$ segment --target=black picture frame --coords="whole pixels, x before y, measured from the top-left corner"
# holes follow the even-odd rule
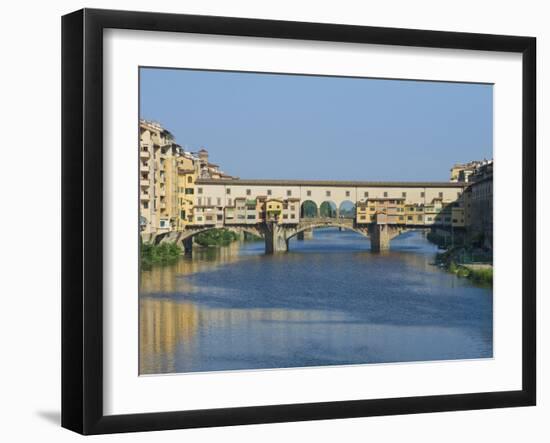
[[[536,405],[536,38],[525,37],[417,30],[237,18],[89,9],[83,9],[64,16],[62,20],[62,426],[83,434],[95,434],[310,420],[524,406]],[[463,394],[263,406],[106,416],[103,412],[103,303],[102,296],[103,274],[103,150],[102,146],[103,128],[103,31],[108,28],[326,41],[509,52],[522,54],[523,73],[522,122],[522,227],[522,389],[516,391],[467,393]]]

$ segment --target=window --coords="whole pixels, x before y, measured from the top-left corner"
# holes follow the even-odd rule
[[[210,206],[211,206],[212,202],[211,204],[211,197],[208,197],[207,200],[207,205]]]
[[[197,216],[196,219],[199,223],[200,222],[202,221],[202,217],[201,216]]]
[[[217,206],[221,206],[222,202],[221,204],[221,199],[219,196],[217,199]]]
[[[251,190],[249,189],[246,190],[246,195],[249,196],[251,195]]]
[[[211,215],[207,215],[206,217],[206,221],[211,221],[213,220],[213,216]]]
[[[218,214],[217,216],[217,220],[220,221],[224,220],[223,219],[223,215],[222,214]]]
[[[287,196],[291,196],[292,194],[291,190],[287,190],[286,194]]]
[[[283,214],[283,219],[288,219],[288,215],[287,214]]]
[[[229,188],[226,189],[226,194],[229,195],[231,194],[231,189]]]
[[[348,197],[350,196],[350,191],[346,191],[345,195]]]
[[[307,190],[307,196],[311,196],[311,190]]]
[[[293,219],[295,219],[295,214],[291,214],[290,218]]]
[[[194,194],[194,189],[192,188],[186,188],[185,190],[185,194],[187,195],[191,195]]]
[[[413,219],[413,217],[411,216],[407,216],[407,220],[412,221]]]
[[[425,192],[421,192],[420,196],[422,197],[420,198],[425,198]]]
[[[199,197],[197,199],[197,205],[200,206],[202,205],[202,199],[203,198]]]
[[[404,217],[403,216],[399,216],[399,220],[402,221],[404,220]]]
[[[272,190],[268,189],[267,191],[267,195],[270,196],[272,195]]]
[[[439,192],[438,196],[439,194],[439,198],[443,198],[443,192]]]
[[[148,209],[149,205],[147,204],[149,203],[145,201],[143,204],[143,207],[144,209]]]
[[[364,197],[369,197],[369,192],[364,192]]]
[[[249,214],[248,216],[247,214],[247,219],[250,220],[254,220],[256,218],[255,214]]]
[[[360,218],[361,220],[365,220],[366,218],[366,216],[365,215],[361,215]]]
[[[331,196],[331,191],[327,190],[326,192],[326,196],[329,197]]]
[[[202,194],[203,192],[203,188],[197,188],[198,194]]]
[[[230,198],[228,198],[227,201],[228,206],[231,206],[232,204],[232,199]]]
[[[422,221],[422,215],[418,215],[417,218],[418,221]]]
[[[191,183],[193,182],[193,178],[192,176],[188,176],[187,179],[187,183]]]
[[[160,227],[163,228],[167,228],[168,226],[168,221],[166,220],[160,220]]]
[[[386,192],[385,191],[383,195],[385,196],[383,197],[388,197],[388,193]]]
[[[402,197],[405,198],[406,198],[407,194],[406,192],[402,192]]]

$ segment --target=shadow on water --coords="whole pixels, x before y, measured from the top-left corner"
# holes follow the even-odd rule
[[[418,232],[405,233],[392,241],[392,250],[378,254],[370,253],[370,241],[353,232],[327,229],[316,230],[312,240],[291,240],[289,253],[265,256],[263,242],[234,243],[227,248],[195,250],[192,258],[184,257],[175,265],[143,272],[141,276],[140,299],[140,371],[147,374],[158,373],[307,366],[329,364],[348,364],[492,357],[492,289],[475,287],[468,281],[442,271],[431,265],[437,249]]]

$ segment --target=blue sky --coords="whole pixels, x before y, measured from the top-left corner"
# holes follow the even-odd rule
[[[203,146],[210,152],[211,161],[220,165],[225,172],[245,178],[363,180],[448,180],[450,168],[454,163],[492,157],[493,135],[493,89],[491,85],[454,83],[327,77],[142,68],[140,79],[140,117],[159,122],[174,134],[177,142],[192,152]]]

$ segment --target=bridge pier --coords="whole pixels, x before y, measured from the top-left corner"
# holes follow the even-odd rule
[[[371,252],[379,252],[389,250],[390,244],[390,236],[389,231],[390,229],[388,225],[373,223],[369,228],[369,233],[371,244]]]
[[[379,252],[391,249],[390,248],[390,240],[398,236],[402,231],[402,229],[396,226],[386,224],[370,223],[368,230],[371,242],[371,252]]]
[[[281,227],[274,223],[269,223],[266,230],[265,235],[265,254],[273,254],[280,253],[288,251],[288,240],[286,239],[285,232],[284,228]]]
[[[185,238],[182,243],[183,245],[183,249],[185,254],[192,254],[193,248],[193,237],[187,237],[189,238]]]

